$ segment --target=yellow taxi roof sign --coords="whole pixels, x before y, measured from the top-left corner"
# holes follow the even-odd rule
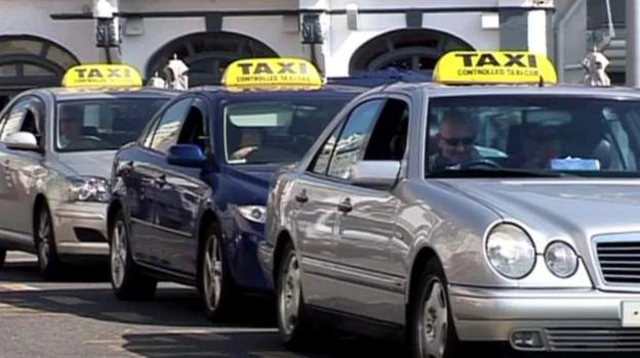
[[[141,87],[143,83],[140,73],[134,67],[124,64],[85,64],[72,67],[65,74],[62,81],[62,86],[69,88],[122,88]]]
[[[541,83],[548,84],[557,84],[557,76],[555,68],[546,55],[524,51],[453,51],[447,53],[440,58],[433,72],[433,81],[445,84],[537,84]]]
[[[317,88],[323,86],[323,79],[320,75],[315,65],[304,59],[298,58],[255,58],[253,59],[244,59],[238,60],[232,63],[227,67],[223,76],[222,83],[227,87],[234,88],[243,87],[241,88],[276,87],[285,89],[292,88]]]

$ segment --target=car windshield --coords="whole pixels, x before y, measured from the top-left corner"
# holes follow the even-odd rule
[[[304,155],[331,120],[351,98],[322,99],[305,97],[305,98],[277,101],[245,101],[226,104],[224,109],[225,125],[225,153],[227,162],[233,164],[253,164],[288,163],[297,161]]]
[[[154,98],[119,98],[114,99],[79,100],[59,102],[54,141],[57,151],[68,152],[106,150],[114,150],[129,142],[136,140],[150,118],[168,99]]]
[[[461,175],[480,176],[491,173],[524,173],[546,175],[566,174],[597,177],[602,176],[638,176],[638,154],[640,150],[640,100],[612,98],[608,99],[574,96],[533,96],[501,95],[490,96],[441,97],[430,99],[429,104],[428,175]]]

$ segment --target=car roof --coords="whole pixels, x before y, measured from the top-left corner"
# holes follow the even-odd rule
[[[318,95],[329,97],[341,97],[345,95],[356,96],[367,91],[366,87],[340,85],[325,85],[318,89],[276,89],[256,88],[254,89],[250,88],[240,91],[231,90],[223,86],[202,86],[189,89],[189,91],[193,91],[216,97],[217,96],[223,96],[227,98],[235,98],[240,97],[244,98],[251,97],[260,98],[269,97],[274,94],[281,96],[294,97],[314,95]]]
[[[605,87],[594,87],[577,84],[566,84],[538,86],[512,85],[478,85],[456,86],[433,83],[422,82],[420,83],[395,83],[383,86],[377,87],[377,91],[408,92],[419,90],[425,91],[429,97],[444,96],[451,96],[468,95],[472,96],[481,95],[538,95],[581,96],[607,98],[616,97],[640,98],[640,91],[633,88],[619,86]]]
[[[100,99],[123,98],[172,98],[184,92],[182,91],[166,89],[161,89],[150,87],[113,89],[105,88],[74,88],[53,87],[34,90],[34,93],[45,92],[51,95],[58,101],[63,101],[85,99]]]

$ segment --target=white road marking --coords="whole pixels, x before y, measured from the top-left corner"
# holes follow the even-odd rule
[[[82,305],[93,304],[93,302],[70,296],[42,296],[42,298],[51,301],[55,302],[59,304],[70,305]]]
[[[16,283],[0,283],[0,292],[3,291],[41,291],[41,289],[37,287],[24,284]]]

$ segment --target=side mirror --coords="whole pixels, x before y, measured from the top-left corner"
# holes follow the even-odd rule
[[[400,161],[361,161],[351,166],[350,178],[350,182],[355,185],[379,189],[391,189],[397,182],[401,166]]]
[[[16,132],[8,135],[4,142],[7,148],[17,150],[36,151],[40,152],[41,149],[37,142],[35,135],[29,132]]]
[[[172,165],[180,166],[185,167],[200,168],[204,165],[206,158],[199,146],[192,144],[178,144],[170,147],[169,152],[167,158],[167,162]]]

